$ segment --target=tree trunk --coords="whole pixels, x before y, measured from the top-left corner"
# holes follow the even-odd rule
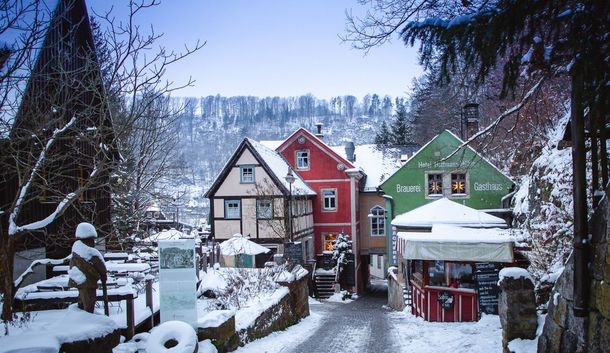
[[[8,236],[9,235],[0,234],[0,268],[1,288],[3,296],[3,307],[1,317],[3,321],[12,321],[13,317],[12,312],[13,301],[15,292],[13,276],[14,264],[14,239]],[[3,229],[0,232],[2,233]]]

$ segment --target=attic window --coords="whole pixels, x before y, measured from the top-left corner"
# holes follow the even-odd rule
[[[453,195],[460,194],[466,194],[466,174],[462,173],[452,173],[451,176],[451,192]]]
[[[243,183],[255,183],[254,168],[253,166],[240,166],[240,182]]]
[[[443,194],[442,175],[443,174],[428,174],[428,195],[432,196],[439,195],[439,196]]]
[[[296,165],[297,169],[305,170],[309,169],[310,166],[309,161],[310,163],[309,154],[309,150],[298,150],[300,151],[296,151]]]

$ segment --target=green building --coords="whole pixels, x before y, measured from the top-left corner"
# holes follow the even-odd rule
[[[464,141],[449,131],[445,130],[434,138],[416,153],[398,170],[379,187],[386,196],[386,212],[387,224],[391,224],[392,219],[396,216],[443,197],[478,210],[489,210],[502,208],[502,198],[508,194],[513,186],[513,181],[468,145],[455,152]],[[388,247],[389,263],[393,264],[392,254],[393,250],[392,232],[388,229],[386,233]]]

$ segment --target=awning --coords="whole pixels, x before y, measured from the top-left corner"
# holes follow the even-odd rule
[[[397,251],[404,259],[417,260],[435,260],[481,262],[513,262],[513,252],[514,238],[510,235],[508,230],[502,229],[481,229],[465,228],[442,225],[433,225],[431,233],[417,232],[399,232],[396,245]]]

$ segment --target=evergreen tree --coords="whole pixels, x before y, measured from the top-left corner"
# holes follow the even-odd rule
[[[381,125],[380,129],[377,133],[374,139],[374,143],[377,145],[386,145],[390,143],[390,132],[387,124],[384,120]]]
[[[405,145],[412,142],[412,125],[409,120],[404,102],[403,100],[396,98],[396,111],[392,125],[389,137],[389,143],[397,145]]]

